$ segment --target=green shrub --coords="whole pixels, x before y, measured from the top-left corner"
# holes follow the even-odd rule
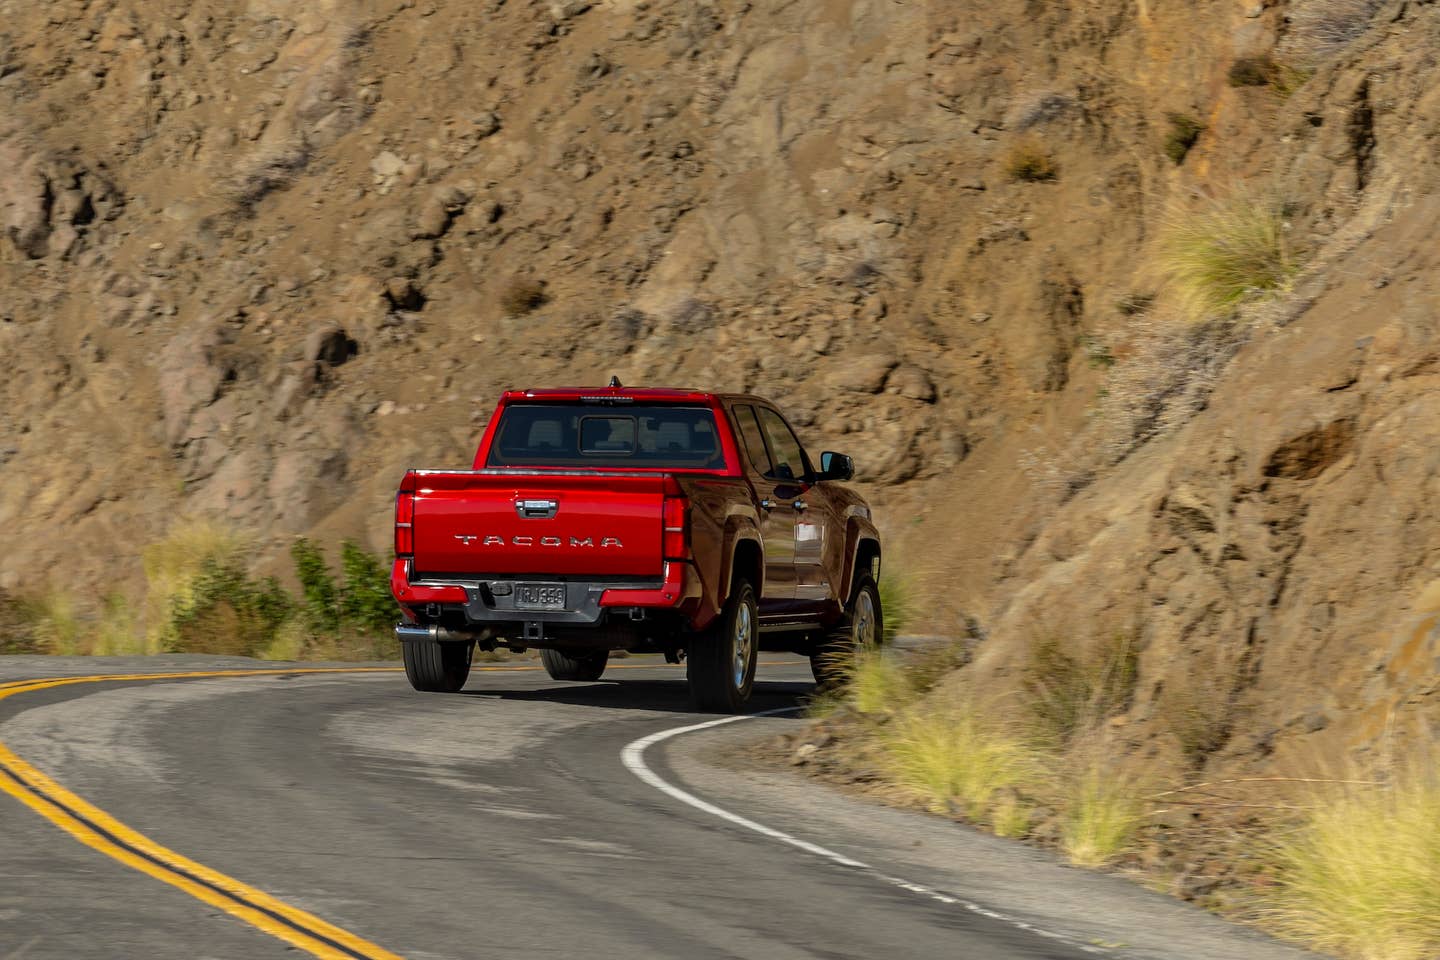
[[[1183,163],[1186,157],[1198,140],[1205,127],[1200,121],[1188,115],[1170,112],[1167,116],[1169,127],[1164,140],[1164,153],[1177,166]]]
[[[1306,814],[1297,832],[1274,847],[1278,881],[1268,901],[1266,916],[1278,930],[1325,952],[1357,960],[1426,960],[1440,955],[1440,796],[1440,784],[1432,772],[1409,772],[1384,787],[1334,786]]]
[[[307,651],[322,659],[387,658],[397,655],[391,631],[399,613],[389,592],[388,571],[380,561],[351,541],[343,541],[341,548],[341,576],[338,584],[320,547],[303,538],[297,538],[291,551],[302,593],[301,616],[311,635]]]
[[[389,570],[378,558],[362,549],[353,541],[346,540],[341,543],[341,564],[342,582],[337,600],[339,618],[344,623],[358,630],[388,634],[399,618],[399,611],[391,593],[389,582]]]
[[[224,557],[204,560],[188,596],[178,601],[172,615],[172,633],[177,651],[243,656],[255,656],[270,645],[279,629],[294,613],[294,602],[274,577],[256,580],[249,575],[239,557]]]
[[[1239,194],[1198,211],[1177,212],[1161,230],[1157,264],[1183,309],[1196,320],[1229,314],[1243,301],[1255,295],[1283,290],[1297,271],[1299,262],[1289,236],[1287,205],[1275,198]]]
[[[338,604],[339,591],[334,578],[319,547],[304,537],[298,537],[292,545],[291,554],[297,578],[300,582],[303,614],[308,625],[317,633],[333,632],[340,627],[340,614]]]

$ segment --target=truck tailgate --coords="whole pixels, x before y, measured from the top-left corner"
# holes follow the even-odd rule
[[[417,575],[580,575],[604,577],[658,577],[663,573],[664,474],[594,472],[517,473],[500,471],[446,472],[416,471],[413,521],[414,567]]]

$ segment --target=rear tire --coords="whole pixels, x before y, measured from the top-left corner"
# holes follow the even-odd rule
[[[873,578],[867,574],[857,581],[841,620],[820,645],[810,655],[812,673],[819,689],[830,690],[844,684],[852,673],[855,657],[860,651],[877,649],[883,641],[883,612],[878,588]]]
[[[735,713],[741,710],[752,692],[758,658],[758,606],[753,588],[747,581],[737,580],[724,608],[711,627],[693,639],[687,652],[687,670],[692,702],[699,711]]]
[[[462,689],[470,671],[474,643],[469,641],[444,642],[408,641],[402,643],[402,657],[407,677],[415,690],[423,692],[456,693]]]
[[[540,657],[546,671],[552,679],[562,681],[581,681],[592,682],[600,679],[608,663],[609,651],[602,650],[597,652],[573,655],[557,650],[541,649]]]

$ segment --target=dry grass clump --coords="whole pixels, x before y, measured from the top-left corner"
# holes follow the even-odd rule
[[[1293,834],[1276,845],[1273,852],[1278,868],[1277,883],[1269,897],[1265,917],[1276,930],[1318,949],[1355,960],[1426,960],[1440,955],[1440,784],[1434,773],[1409,770],[1384,786],[1334,785],[1317,799]]]
[[[850,702],[859,713],[870,715],[893,714],[910,704],[917,697],[917,691],[899,657],[890,651],[880,650],[860,650],[853,659],[846,688]]]
[[[1284,290],[1299,269],[1299,258],[1290,238],[1287,205],[1278,198],[1241,193],[1224,200],[1213,201],[1200,210],[1174,211],[1162,229],[1156,263],[1169,289],[1185,313],[1196,320],[1232,313],[1246,299]]]
[[[1275,80],[1278,70],[1276,63],[1269,55],[1257,55],[1238,58],[1231,65],[1227,73],[1227,81],[1231,87],[1245,87],[1268,86]]]
[[[1035,141],[1027,140],[1016,144],[1008,151],[1003,160],[1003,168],[1007,177],[1013,181],[1024,182],[1051,182],[1058,179],[1059,168],[1051,153]]]
[[[969,702],[956,702],[943,707],[930,706],[905,711],[879,733],[885,766],[896,782],[920,796],[932,809],[944,812],[956,806],[968,817],[977,821],[986,818],[999,795],[1031,785],[1039,774],[1038,754],[1020,738],[1009,733],[991,717]]]
[[[500,305],[508,316],[523,316],[533,312],[549,302],[544,283],[531,278],[514,278],[503,290],[500,297]]]
[[[1128,849],[1145,818],[1146,811],[1139,780],[1119,769],[1097,760],[1091,760],[1068,783],[1061,818],[1061,847],[1070,862],[1078,866],[1097,867],[1110,863]]]
[[[1129,705],[1138,675],[1138,653],[1131,633],[1120,631],[1090,642],[1047,636],[1032,642],[1023,671],[1025,703],[1037,736],[1043,743],[1064,746]]]

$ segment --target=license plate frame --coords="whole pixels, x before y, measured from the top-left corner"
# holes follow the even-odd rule
[[[566,585],[562,582],[519,582],[514,585],[514,605],[517,610],[538,611],[563,611],[567,609],[566,599]]]

